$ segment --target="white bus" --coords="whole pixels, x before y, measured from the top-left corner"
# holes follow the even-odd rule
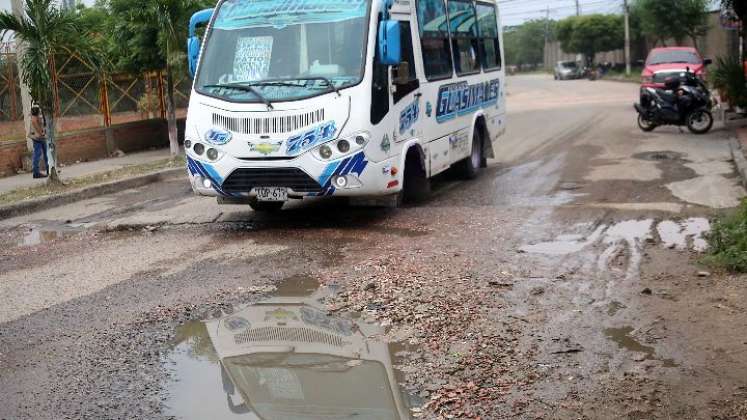
[[[195,75],[186,124],[185,143],[191,184],[197,195],[216,196],[221,203],[247,203],[259,211],[279,210],[287,200],[321,196],[372,197],[423,198],[430,190],[430,178],[454,166],[467,178],[473,178],[494,154],[493,145],[506,130],[502,36],[496,0],[222,0],[212,9],[195,14],[191,20],[188,56]],[[196,25],[209,23],[202,41],[195,34]]]

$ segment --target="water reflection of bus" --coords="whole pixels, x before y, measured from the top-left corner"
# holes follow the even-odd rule
[[[245,414],[249,418],[274,419],[400,419],[409,417],[397,384],[387,344],[371,337],[379,333],[377,327],[362,323],[357,323],[331,315],[311,305],[288,299],[276,299],[249,307],[224,318],[206,322],[208,333],[220,361],[223,384],[230,410],[236,414]]]

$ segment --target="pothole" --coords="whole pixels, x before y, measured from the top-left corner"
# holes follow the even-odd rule
[[[348,418],[409,419],[412,400],[400,387],[393,359],[396,348],[381,340],[385,330],[378,325],[328,312],[319,304],[321,298],[334,292],[324,287],[308,292],[320,283],[311,277],[302,276],[285,279],[278,288],[278,296],[202,321],[191,322],[178,328],[175,349],[163,360],[174,378],[166,384],[166,413],[178,419],[288,418]]]
[[[680,161],[684,160],[684,155],[680,153],[669,151],[655,151],[653,152],[646,152],[637,154],[633,156],[636,159],[650,161]]]
[[[635,330],[631,327],[625,327],[621,328],[609,328],[604,330],[604,333],[607,338],[617,344],[619,348],[635,353],[634,360],[642,362],[648,360],[657,360],[662,362],[664,367],[676,367],[678,366],[674,360],[670,359],[658,359],[656,356],[656,351],[654,347],[644,345],[637,341],[632,335]]]
[[[59,226],[33,226],[21,233],[21,236],[16,240],[16,245],[22,247],[30,247],[67,239],[80,234],[90,227],[90,224],[70,224]]]

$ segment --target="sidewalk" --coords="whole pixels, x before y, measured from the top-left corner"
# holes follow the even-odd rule
[[[146,164],[168,159],[171,151],[167,148],[157,150],[135,153],[118,158],[111,158],[65,166],[57,169],[63,181],[112,171],[130,166]],[[4,178],[0,178],[0,195],[18,189],[44,185],[47,179],[33,179],[32,174],[28,173]]]

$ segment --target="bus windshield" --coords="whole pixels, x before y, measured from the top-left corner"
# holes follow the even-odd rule
[[[385,366],[377,361],[344,358],[325,354],[264,353],[232,357],[224,360],[223,364],[237,388],[242,392],[242,396],[262,419],[268,420],[335,419],[379,420],[394,420],[402,418],[397,408]]]
[[[199,93],[236,102],[261,102],[297,100],[356,85],[363,77],[368,29],[369,2],[365,0],[255,0],[250,2],[243,0],[227,0],[220,6],[207,39],[195,86]]]

